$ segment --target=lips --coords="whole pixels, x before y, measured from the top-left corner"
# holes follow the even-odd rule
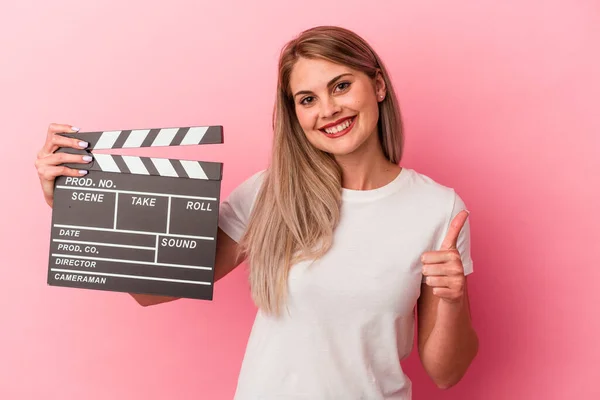
[[[356,116],[351,117],[347,117],[326,125],[318,129],[329,138],[334,138],[342,136],[348,133],[352,129],[355,124]]]

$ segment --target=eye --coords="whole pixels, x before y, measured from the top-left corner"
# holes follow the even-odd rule
[[[312,101],[314,98],[312,96],[308,96],[304,98],[300,101],[300,104],[305,105],[309,105]]]
[[[351,83],[346,81],[342,82],[341,82],[336,85],[336,90],[338,90],[342,91],[350,87]]]

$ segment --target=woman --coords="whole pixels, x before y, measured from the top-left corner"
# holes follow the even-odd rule
[[[472,272],[468,214],[456,192],[413,170],[399,166],[403,147],[403,135],[397,101],[388,73],[373,49],[360,36],[338,27],[318,27],[305,31],[286,45],[280,57],[272,157],[269,168],[246,179],[221,205],[215,273],[217,281],[246,259],[250,268],[251,295],[259,309],[248,343],[235,399],[411,399],[411,383],[399,364],[411,352],[416,305],[418,324],[418,349],[424,368],[438,387],[447,388],[460,381],[478,350],[478,340],[470,321],[466,276]],[[36,163],[47,203],[52,205],[53,180],[59,175],[81,176],[81,172],[62,167],[60,163],[81,161],[81,156],[53,153],[59,146],[83,147],[87,144],[55,135],[59,132],[75,132],[78,128],[53,124]],[[142,306],[175,300],[167,297],[132,294]]]

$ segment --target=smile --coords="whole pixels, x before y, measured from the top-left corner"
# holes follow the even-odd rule
[[[349,132],[353,127],[355,123],[356,117],[349,117],[339,121],[334,122],[336,123],[326,125],[318,130],[324,133],[329,137],[339,137]]]

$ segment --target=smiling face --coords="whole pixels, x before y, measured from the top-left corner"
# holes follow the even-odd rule
[[[335,156],[346,156],[367,149],[381,150],[377,135],[377,125],[379,117],[378,103],[385,95],[385,85],[380,75],[373,80],[363,73],[342,65],[319,59],[299,58],[293,67],[290,77],[290,87],[298,120],[309,142],[317,148]]]

